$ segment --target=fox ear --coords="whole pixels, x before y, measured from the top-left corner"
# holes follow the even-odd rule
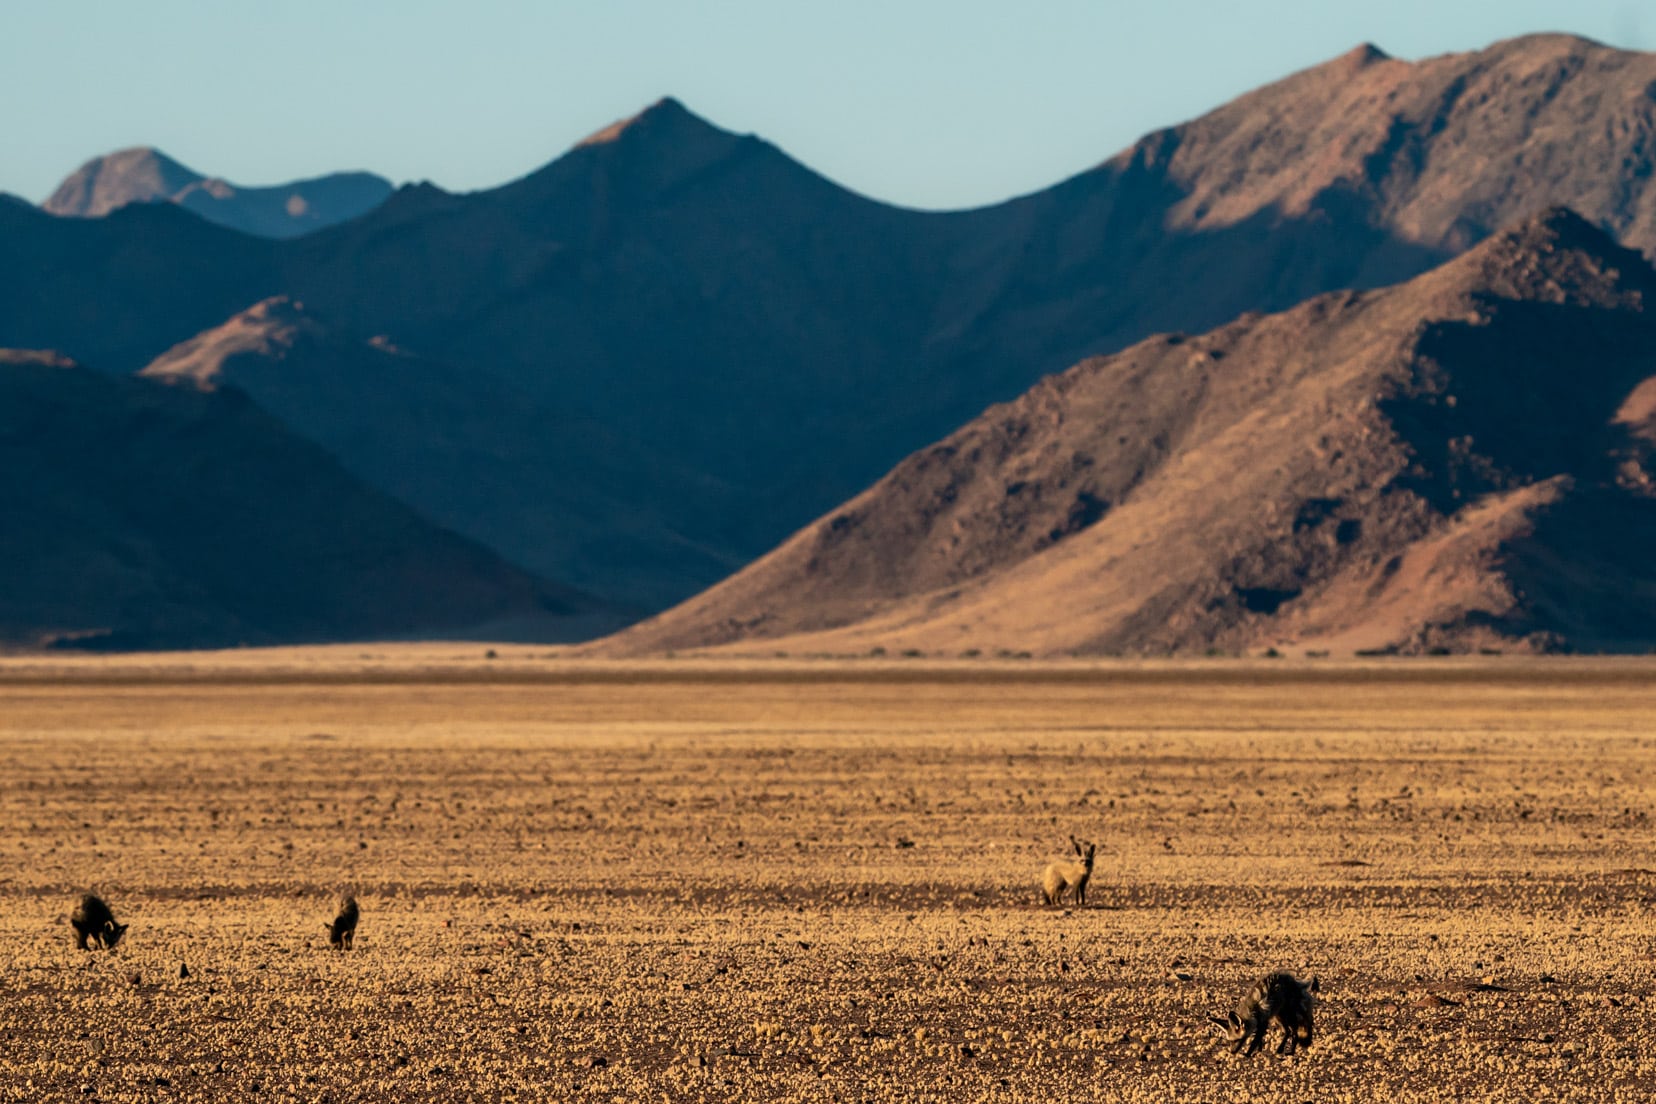
[[[1320,984],[1319,979],[1315,974],[1311,980],[1308,987],[1308,991],[1314,993],[1320,992]]]
[[[1243,1025],[1243,1021],[1239,1014],[1233,1009],[1228,1015],[1228,1022],[1230,1027],[1240,1029]]]
[[[1230,1026],[1225,1020],[1209,1016],[1208,1021],[1215,1031],[1224,1034],[1228,1034]]]
[[[1079,856],[1083,855],[1081,845],[1072,834],[1069,838],[1075,852]]]

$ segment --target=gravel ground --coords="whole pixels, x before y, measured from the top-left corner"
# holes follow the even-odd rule
[[[1028,666],[637,667],[580,673],[524,660],[458,669],[306,672],[0,671],[0,1100],[215,1101],[574,1100],[903,1101],[1152,1100],[1631,1100],[1656,1093],[1653,807],[1655,664]],[[1208,1029],[1253,979],[1277,967],[1321,978],[1314,1045],[1294,1056],[1232,1057]],[[1099,845],[1086,907],[1047,907],[1039,898],[1040,870],[1067,852],[1071,833]],[[132,930],[114,952],[76,952],[66,917],[83,889],[100,891]],[[356,950],[330,952],[323,927],[343,891],[362,901]]]

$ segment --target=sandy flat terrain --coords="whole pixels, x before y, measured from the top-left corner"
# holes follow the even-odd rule
[[[538,650],[448,645],[0,662],[0,1100],[333,1100],[1141,1100],[1632,1099],[1656,1087],[1653,797],[1656,793],[1656,664],[1640,661],[1089,664],[575,664]],[[1273,967],[1321,977],[1315,1044],[1296,1057],[1217,1055],[1204,1021]],[[1045,907],[1037,880],[1074,833],[1100,847],[1086,908]],[[83,888],[100,890],[132,931],[113,954],[75,951],[66,916]],[[321,926],[347,889],[363,902],[357,950],[330,953]]]

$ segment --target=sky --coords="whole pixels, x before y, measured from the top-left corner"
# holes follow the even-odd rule
[[[951,208],[985,204],[1048,186],[1107,158],[1150,130],[1191,118],[1245,91],[1368,42],[1406,59],[1467,50],[1520,34],[1563,30],[1629,49],[1656,49],[1656,2],[1644,0],[1050,0],[1018,5],[1000,0],[472,0],[462,3],[431,0],[0,0],[0,100],[7,128],[0,152],[0,189],[38,202],[85,159],[126,146],[152,145],[201,172],[245,185],[271,184],[337,170],[369,169],[397,181],[428,180],[455,192],[492,186],[531,172],[591,132],[668,94],[726,130],[758,134],[847,188],[906,207]]]

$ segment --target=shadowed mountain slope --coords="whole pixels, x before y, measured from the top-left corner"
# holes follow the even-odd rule
[[[161,351],[275,293],[275,242],[257,239],[205,222],[170,204],[133,204],[98,219],[59,219],[28,205],[0,205],[0,347],[61,349],[75,361],[106,372],[124,374],[141,368],[148,359],[130,360],[138,349]]]
[[[600,646],[614,653],[764,643],[767,649],[1081,652],[1243,650],[1272,646],[1341,651],[1501,648],[1645,651],[1656,642],[1656,496],[1650,477],[1656,412],[1656,270],[1572,213],[1557,209],[1496,236],[1446,266],[1390,290],[1324,295],[1276,316],[1249,316],[1197,338],[1156,337],[1113,356],[1085,361],[905,460],[880,482],[719,587]]]
[[[361,341],[345,337],[295,300],[277,296],[164,353],[140,375],[210,392],[226,385],[237,388],[298,433],[332,453],[355,475],[414,507],[425,516],[498,551],[515,562],[636,609],[657,608],[742,565],[734,552],[698,547],[677,534],[695,515],[721,502],[721,487],[688,483],[674,467],[549,398],[533,399],[503,379],[418,357],[381,338]]]
[[[381,203],[393,191],[389,181],[367,172],[339,173],[267,187],[245,187],[201,175],[152,148],[137,147],[91,159],[63,181],[41,207],[51,214],[69,217],[100,217],[132,203],[173,203],[213,223],[270,239],[293,237],[361,215]]]
[[[539,582],[481,547],[431,525],[403,506],[355,481],[322,451],[294,436],[237,392],[202,393],[95,373],[54,354],[4,351],[0,356],[0,511],[7,522],[0,536],[0,643],[30,645],[70,641],[93,647],[205,646],[518,630],[556,639],[589,631],[597,605],[573,591]]]
[[[733,488],[730,511],[705,511],[694,539],[751,557],[775,542],[782,517],[803,521],[807,502],[878,474],[870,455],[883,453],[885,409],[923,401],[922,345],[935,275],[945,266],[933,230],[949,220],[889,208],[841,190],[756,138],[726,133],[667,100],[585,142],[544,169],[495,191],[456,198],[427,190],[401,192],[373,216],[296,246],[289,283],[349,332],[386,332],[409,349],[497,374],[525,394],[580,413],[704,477]]]
[[[628,556],[664,567],[623,596],[646,608],[689,595],[876,479],[906,454],[1084,356],[1116,351],[1157,331],[1208,329],[1249,310],[1277,310],[1333,288],[1376,286],[1414,276],[1482,239],[1491,227],[1549,203],[1568,203],[1641,249],[1656,246],[1651,137],[1656,130],[1656,55],[1622,52],[1568,36],[1537,36],[1410,64],[1366,47],[1251,93],[1202,118],[1151,135],[1095,169],[1034,195],[981,210],[940,214],[899,210],[844,191],[757,138],[720,131],[669,99],[601,132],[530,176],[489,191],[454,196],[429,186],[404,188],[367,215],[291,242],[255,242],[130,206],[103,220],[30,222],[0,205],[0,343],[61,348],[104,369],[130,371],[268,297],[286,293],[318,311],[352,342],[380,334],[487,393],[506,392],[568,424],[598,427],[579,470],[634,470],[634,461],[599,454],[613,442],[648,453],[635,467],[655,473],[625,494],[638,524]],[[483,538],[562,579],[585,570],[577,563],[524,557],[544,528]],[[528,488],[482,508],[505,519]]]

